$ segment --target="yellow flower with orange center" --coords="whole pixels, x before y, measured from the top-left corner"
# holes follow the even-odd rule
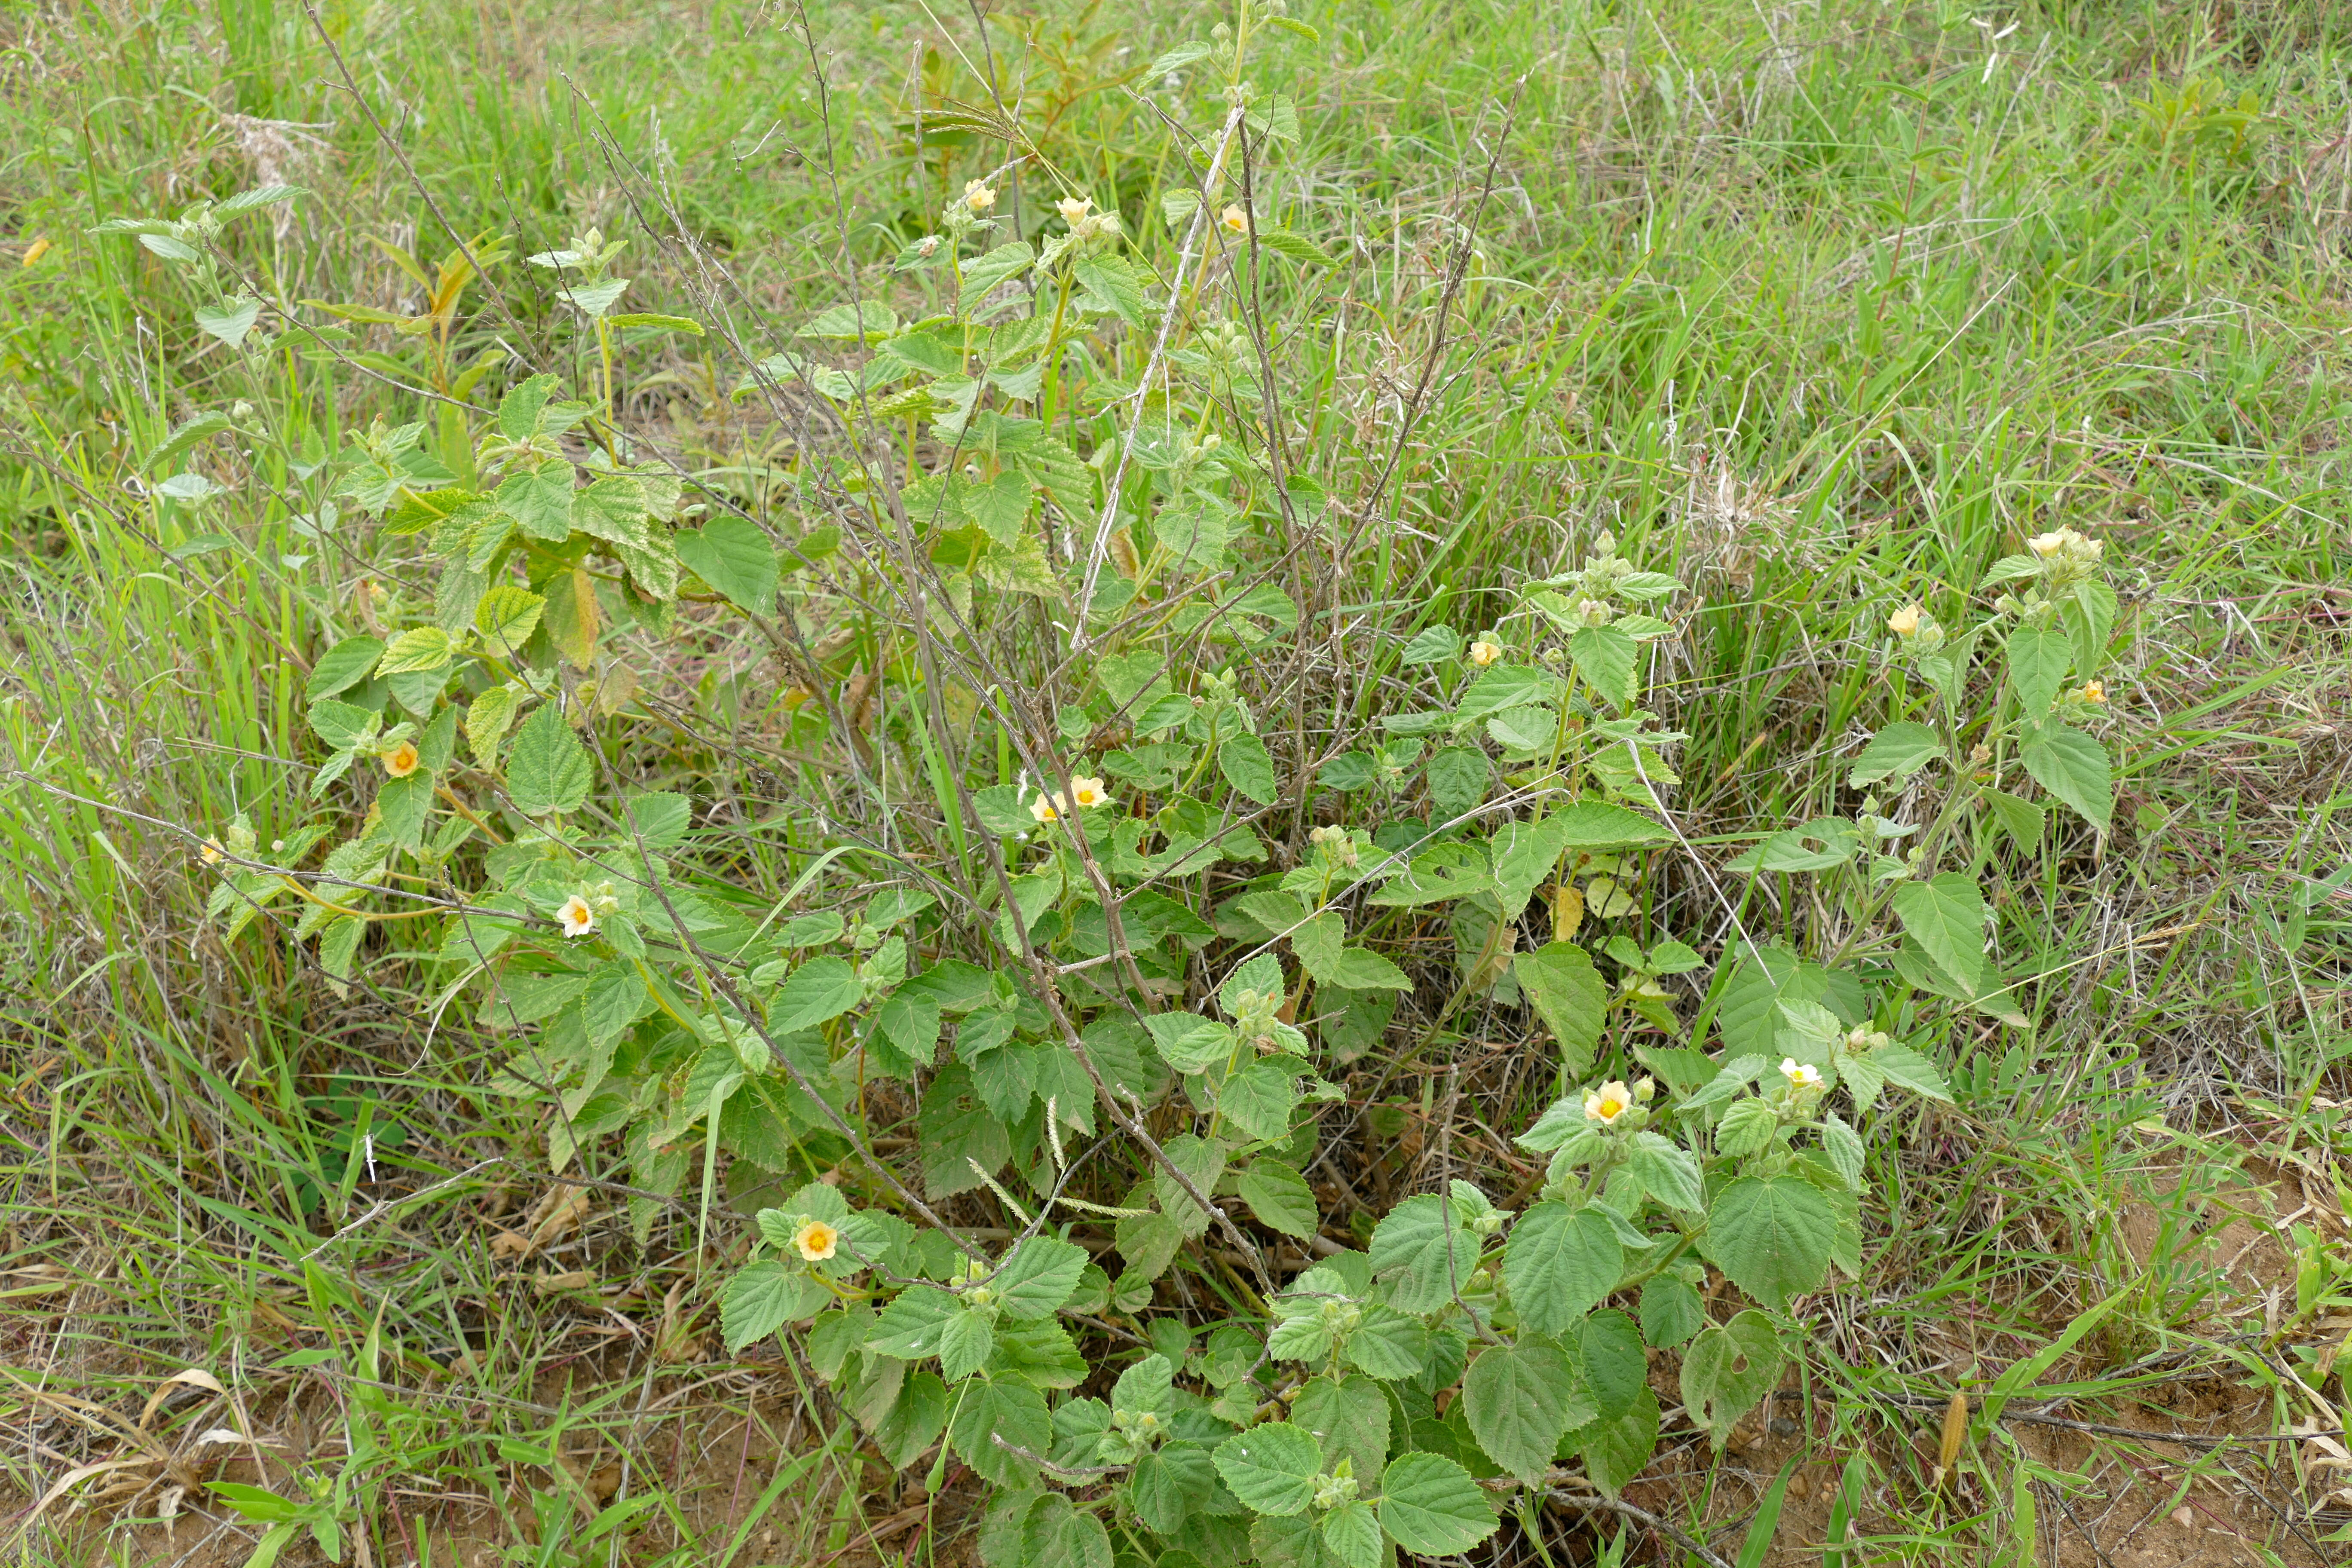
[[[2107,700],[2103,683],[2097,680],[2092,680],[2082,689],[2080,694],[2082,700],[2087,703],[2104,705]]]
[[[590,934],[594,931],[596,923],[595,910],[584,895],[576,893],[565,900],[558,910],[558,916],[564,937],[576,938]]]
[[[1061,797],[1057,795],[1040,792],[1038,795],[1030,802],[1029,810],[1034,819],[1040,824],[1048,824],[1057,820],[1061,814]]]
[[[1819,1087],[1822,1081],[1822,1075],[1818,1068],[1811,1064],[1798,1062],[1793,1058],[1784,1058],[1780,1069],[1793,1089],[1807,1089]]]
[[[1585,1096],[1584,1108],[1588,1120],[1605,1126],[1612,1125],[1634,1105],[1635,1100],[1633,1090],[1622,1081],[1611,1080]]]
[[[831,1259],[835,1254],[839,1240],[839,1233],[836,1227],[824,1221],[812,1218],[804,1223],[794,1235],[794,1245],[803,1259],[812,1263]]]
[[[416,772],[421,760],[418,749],[412,742],[404,741],[382,755],[381,761],[385,772],[393,778],[404,778]]]
[[[1471,663],[1479,668],[1490,666],[1503,657],[1504,651],[1501,646],[1488,639],[1482,637],[1472,641],[1468,652],[1468,657]]]
[[[1059,199],[1055,205],[1058,214],[1073,229],[1086,220],[1094,205],[1089,198],[1073,195]]]
[[[1225,229],[1235,235],[1246,233],[1249,226],[1249,215],[1244,207],[1236,204],[1225,205],[1221,215],[1221,222]]]
[[[1087,808],[1108,804],[1110,799],[1101,777],[1074,776],[1071,782],[1071,799],[1079,808]]]

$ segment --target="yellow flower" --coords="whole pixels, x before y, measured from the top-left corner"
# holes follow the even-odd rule
[[[576,938],[593,933],[596,924],[596,912],[584,895],[575,893],[568,898],[559,909],[558,916],[564,937]]]
[[[996,191],[977,178],[967,182],[961,198],[964,205],[975,214],[984,212],[992,207],[996,198]]]
[[[794,1235],[794,1245],[803,1259],[812,1263],[830,1259],[835,1255],[840,1235],[835,1227],[826,1222],[812,1218],[804,1223]]]
[[[1055,204],[1057,211],[1066,223],[1075,228],[1086,219],[1093,205],[1091,199],[1081,196],[1068,196],[1059,199]]]
[[[1612,1125],[1635,1103],[1633,1091],[1622,1081],[1611,1080],[1585,1096],[1584,1108],[1588,1120],[1605,1125]]]
[[[1034,819],[1042,825],[1056,821],[1060,815],[1061,801],[1058,795],[1041,792],[1031,803],[1029,808]]]
[[[2107,700],[2102,681],[2091,680],[2081,689],[2080,698],[2086,703],[2104,705]]]
[[[1811,1064],[1801,1063],[1785,1057],[1779,1068],[1792,1089],[1803,1089],[1820,1087],[1822,1079],[1820,1068]]]
[[[2026,547],[2034,555],[2046,558],[2063,549],[2067,541],[2066,535],[2073,531],[2062,529],[2032,537],[2026,542]]]
[[[1924,605],[1914,603],[1897,611],[1886,623],[1888,629],[1900,637],[1908,639],[1919,630],[1924,611]]]
[[[413,742],[404,741],[383,755],[381,760],[385,772],[393,778],[404,778],[415,773],[420,764],[420,753]]]
[[[1087,808],[1107,804],[1110,801],[1101,777],[1073,776],[1071,783],[1071,798],[1079,808]]]
[[[1228,231],[1236,235],[1246,233],[1249,226],[1249,215],[1245,208],[1236,204],[1226,205],[1220,216],[1222,224]]]
[[[51,241],[44,236],[34,239],[26,250],[21,265],[26,268],[33,267],[51,247]]]
[[[1497,644],[1482,637],[1471,643],[1467,656],[1474,665],[1482,668],[1491,665],[1503,657],[1504,649]]]
[[[211,838],[206,838],[202,842],[199,852],[200,860],[203,864],[209,865],[216,863],[223,858],[223,851],[218,844]]]

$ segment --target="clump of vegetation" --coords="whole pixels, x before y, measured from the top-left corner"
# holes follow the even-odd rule
[[[1634,70],[1644,24],[1697,37],[1721,18],[1579,16],[1580,62],[1498,42],[1444,79],[1507,89],[1464,111],[1356,106],[1335,59],[1408,69],[1360,20],[1248,1],[1198,37],[1138,41],[1093,14],[977,17],[952,68],[919,18],[913,79],[849,77],[807,16],[758,47],[806,89],[788,116],[793,203],[755,214],[614,89],[564,106],[583,165],[546,184],[556,114],[487,97],[462,123],[533,184],[527,216],[436,183],[457,155],[368,111],[386,183],[442,239],[372,233],[338,275],[298,243],[347,220],[272,93],[302,58],[373,103],[359,61],[391,46],[341,14],[225,24],[244,163],[178,191],[51,188],[23,279],[59,243],[138,290],[135,332],[61,277],[16,337],[11,690],[12,1067],[50,1120],[11,1171],[29,1293],[170,1308],[118,1347],[62,1323],[21,1408],[112,1450],[17,1476],[33,1516],[243,1520],[253,1562],[496,1546],[516,1562],[750,1561],[880,1547],[886,1527],[999,1568],[1117,1563],[1769,1560],[1777,1534],[1836,1561],[2041,1562],[2130,1440],[2263,1527],[2273,1562],[2324,1550],[2341,1215],[2315,1162],[2339,1140],[2343,858],[2326,782],[2345,668],[2323,348],[2250,312],[2190,309],[2228,264],[2284,294],[2329,220],[2287,201],[2262,92],[2207,75],[2024,106],[2061,44],[1860,10],[1801,47],[1776,13],[1726,84]],[[646,1445],[647,1421],[721,1421],[741,1451],[723,1508]],[[180,1250],[105,1279],[69,1237],[103,1204]],[[1528,198],[1546,115],[1609,137]],[[2228,1468],[2252,1436],[2314,1465],[2292,1496]],[[2208,1430],[2144,1391],[2216,1386]],[[2203,1234],[2219,1213],[2251,1228],[2221,1260]],[[1926,86],[1831,91],[1862,66]],[[1368,125],[1412,143],[1359,168]],[[757,260],[788,231],[795,276]]]

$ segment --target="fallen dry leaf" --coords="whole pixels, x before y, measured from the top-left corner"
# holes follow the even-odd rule
[[[584,1223],[591,1203],[586,1188],[567,1184],[551,1187],[530,1210],[518,1229],[500,1232],[490,1240],[493,1256],[507,1258],[520,1258],[552,1244]]]

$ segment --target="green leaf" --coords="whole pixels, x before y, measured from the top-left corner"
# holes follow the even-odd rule
[[[1225,1440],[1213,1453],[1216,1468],[1237,1500],[1257,1513],[1281,1516],[1303,1512],[1313,1498],[1315,1479],[1321,1470],[1323,1454],[1314,1436],[1304,1428],[1287,1422],[1271,1422],[1254,1426]]]
[[[949,1395],[944,1383],[931,1372],[918,1370],[906,1374],[898,1394],[887,1413],[870,1429],[885,1462],[896,1468],[906,1468],[936,1442],[945,1426],[949,1410]]]
[[[968,1307],[948,1319],[941,1327],[939,1354],[942,1376],[952,1384],[984,1367],[994,1346],[993,1321],[984,1311]]]
[[[1279,789],[1273,762],[1262,739],[1246,733],[1232,737],[1222,743],[1217,753],[1220,771],[1235,792],[1258,805],[1270,807],[1279,799]]]
[[[1345,991],[1413,990],[1413,983],[1391,961],[1364,946],[1342,948],[1329,973],[1317,977]]]
[[[802,965],[790,975],[769,1008],[770,1029],[780,1035],[813,1028],[855,1008],[863,1000],[864,987],[852,964],[838,956],[820,956]]]
[[[1622,709],[1631,707],[1636,698],[1639,647],[1631,636],[1616,626],[1585,626],[1577,629],[1570,637],[1570,653],[1578,674],[1595,690]]]
[[[1656,1396],[1644,1384],[1630,1407],[1616,1419],[1598,1421],[1570,1436],[1569,1440],[1592,1484],[1612,1499],[1646,1468],[1655,1449],[1660,1424],[1660,1411]]]
[[[939,1354],[939,1343],[948,1329],[948,1321],[965,1307],[938,1286],[914,1284],[894,1297],[875,1321],[873,1331],[866,1340],[866,1350],[905,1361],[916,1361]]]
[[[720,515],[696,530],[680,530],[673,536],[678,558],[689,570],[737,607],[752,613],[772,614],[780,571],[779,556],[767,536],[755,523],[739,517]]]
[[[1430,1193],[1405,1198],[1375,1228],[1369,1249],[1374,1276],[1387,1287],[1389,1305],[1406,1313],[1429,1313],[1448,1305],[1477,1265],[1481,1243],[1465,1226],[1464,1205]]]
[[[257,322],[261,301],[247,297],[229,305],[198,307],[194,312],[195,321],[202,330],[232,348],[239,347]]]
[[[588,754],[564,718],[556,702],[542,703],[517,731],[507,763],[507,790],[515,810],[532,817],[574,811],[583,803],[593,780],[593,768]]]
[[[805,1272],[772,1258],[752,1263],[737,1273],[728,1283],[720,1300],[722,1334],[730,1352],[772,1334],[786,1322],[813,1314],[832,1301],[834,1297]]]
[[[2095,577],[2078,584],[2071,596],[2059,602],[2074,643],[2076,668],[2087,676],[2095,674],[2105,661],[2107,647],[2120,605],[2112,585]]]
[[[514,384],[500,398],[496,416],[499,434],[511,441],[521,442],[539,433],[541,411],[546,407],[559,383],[554,374],[541,373]]]
[[[1749,1296],[1774,1310],[1783,1310],[1789,1298],[1817,1289],[1824,1279],[1835,1240],[1836,1219],[1826,1197],[1811,1183],[1792,1174],[1769,1178],[1743,1177],[1728,1184],[1709,1207],[1703,1245],[1708,1258]]]
[[[478,764],[487,768],[495,766],[499,742],[512,723],[520,698],[511,687],[495,687],[479,693],[466,709],[465,731]]]
[[[1527,666],[1499,663],[1490,667],[1465,690],[1455,707],[1456,724],[1463,724],[1515,708],[1547,705],[1560,697],[1564,682],[1550,671]]]
[[[1984,952],[1985,910],[1981,890],[1969,876],[1947,871],[1926,882],[1911,880],[1897,884],[1893,896],[1893,904],[1906,929],[1941,970],[1972,994],[1982,983],[1986,963]]]
[[[1889,1044],[1869,1053],[1869,1059],[1886,1081],[1942,1103],[1955,1103],[1945,1078],[1934,1063],[1916,1049],[1897,1044]]]
[[[517,655],[538,625],[545,606],[543,596],[511,584],[497,584],[486,590],[475,611],[475,624],[484,637],[486,646],[493,654],[510,658]]]
[[[1171,1441],[1137,1458],[1128,1479],[1126,1498],[1146,1527],[1168,1533],[1181,1528],[1188,1515],[1214,1499],[1218,1489],[1217,1476],[1207,1446],[1197,1441]]]
[[[1231,1058],[1237,1044],[1232,1028],[1222,1023],[1188,1013],[1170,1013],[1147,1016],[1143,1021],[1160,1057],[1180,1072],[1197,1072]]]
[[[1286,1070],[1269,1061],[1253,1062],[1225,1079],[1217,1090],[1217,1109],[1238,1130],[1255,1141],[1272,1142],[1287,1136],[1292,1113],[1300,1099],[1296,1085],[1296,1058],[1289,1058],[1294,1069]]]
[[[1646,1343],[1664,1350],[1682,1342],[1706,1325],[1704,1307],[1694,1286],[1672,1273],[1656,1276],[1643,1285],[1640,1299],[1640,1326]]]
[[[310,701],[334,697],[367,679],[383,653],[383,644],[377,638],[358,635],[341,641],[319,658],[305,686],[306,696]]]
[[[1375,1475],[1388,1458],[1391,1404],[1378,1382],[1365,1376],[1316,1376],[1307,1380],[1292,1406],[1289,1419],[1311,1431],[1332,1465],[1346,1458],[1359,1479]]]
[[[1628,1315],[1612,1308],[1591,1313],[1578,1330],[1577,1345],[1583,1383],[1603,1419],[1613,1419],[1630,1409],[1648,1373],[1641,1331]]]
[[[1113,1412],[1169,1414],[1172,1409],[1172,1365],[1165,1354],[1154,1353],[1128,1367],[1117,1381],[1109,1403]]]
[[[1447,819],[1458,817],[1484,803],[1489,790],[1493,768],[1485,752],[1472,747],[1459,746],[1438,751],[1428,762],[1425,775],[1430,796],[1439,816]]]
[[[985,1479],[1000,1487],[1028,1483],[1037,1474],[1034,1463],[1000,1447],[993,1439],[1001,1436],[1005,1441],[1039,1456],[1049,1452],[1054,1437],[1054,1425],[1041,1392],[1024,1383],[1005,1377],[992,1381],[975,1379],[962,1385],[950,1427],[949,1439],[953,1451]]]
[[[232,420],[223,413],[210,412],[192,416],[174,428],[141,460],[139,472],[151,472],[159,465],[185,452],[205,438],[233,428]]]
[[[995,247],[961,264],[962,289],[965,299],[976,304],[985,294],[1027,269],[1036,254],[1026,242],[1014,241]],[[877,308],[870,305],[866,308],[869,322]]]
[[[1321,1529],[1325,1543],[1347,1568],[1381,1568],[1383,1559],[1382,1528],[1371,1505],[1352,1499],[1331,1510],[1323,1519]]]
[[[1515,1225],[1504,1255],[1504,1279],[1523,1326],[1536,1333],[1564,1334],[1615,1287],[1622,1272],[1622,1248],[1607,1217],[1591,1208],[1571,1211],[1562,1203],[1548,1202],[1535,1205]]]
[[[1629,1163],[1631,1172],[1651,1196],[1668,1207],[1694,1213],[1704,1206],[1703,1179],[1696,1162],[1691,1154],[1657,1132],[1644,1131],[1633,1136]]]
[[[1718,1152],[1737,1158],[1759,1152],[1770,1145],[1779,1129],[1779,1117],[1769,1105],[1758,1099],[1743,1099],[1727,1107],[1717,1127],[1716,1142]]]
[[[1313,1193],[1303,1175],[1291,1165],[1260,1155],[1237,1178],[1238,1193],[1258,1221],[1281,1233],[1305,1239],[1316,1235],[1320,1213]]]
[[[1559,1046],[1563,1069],[1573,1078],[1591,1066],[1608,1007],[1608,989],[1586,951],[1570,942],[1555,942],[1531,952],[1521,952],[1513,960],[1513,974]]]
[[[1399,662],[1406,667],[1421,666],[1438,663],[1458,657],[1462,647],[1462,636],[1448,626],[1439,624],[1423,628],[1410,640],[1399,655]]]
[[[438,626],[419,626],[404,631],[394,637],[379,659],[375,673],[383,676],[435,670],[446,667],[455,656],[451,634]]]
[[[960,493],[965,508],[974,521],[996,543],[1010,547],[1018,541],[1027,518],[1035,488],[1019,472],[1006,468],[987,483],[968,483]]]
[[[572,497],[572,523],[576,529],[613,545],[641,551],[649,548],[648,514],[643,485],[635,477],[615,476],[597,479]]]
[[[1470,1363],[1463,1386],[1468,1426],[1481,1448],[1505,1470],[1534,1485],[1550,1466],[1560,1438],[1571,1424],[1576,1376],[1568,1357],[1559,1346],[1541,1339],[1523,1338],[1517,1344],[1489,1349]]]
[[[1866,1152],[1860,1134],[1832,1112],[1825,1117],[1822,1135],[1824,1150],[1849,1187],[1857,1192],[1861,1191]]]
[[[2048,713],[2056,695],[2063,685],[2074,652],[2068,637],[2059,626],[2021,624],[2011,629],[2006,643],[2010,682],[2028,720],[2039,720]]]
[[[217,1481],[206,1483],[208,1489],[244,1517],[263,1521],[280,1521],[294,1519],[301,1512],[301,1505],[261,1488],[244,1483]]]
[[[1047,1317],[1070,1298],[1087,1262],[1087,1251],[1076,1244],[1050,1237],[1034,1236],[1022,1242],[986,1283],[997,1293],[1005,1314],[1020,1321]]]
[[[1727,1324],[1705,1327],[1685,1352],[1679,1381],[1684,1403],[1694,1419],[1709,1432],[1719,1452],[1735,1424],[1779,1384],[1783,1366],[1777,1332],[1765,1314],[1751,1310],[1739,1313]]]
[[[1387,1466],[1381,1478],[1381,1496],[1376,1507],[1380,1521],[1404,1551],[1428,1556],[1451,1556],[1465,1552],[1495,1531],[1498,1521],[1477,1485],[1459,1464],[1432,1453],[1415,1452],[1401,1456]]]
[[[529,538],[544,542],[562,542],[571,533],[574,490],[573,472],[570,462],[559,458],[509,472],[495,493],[499,511],[512,518],[520,530]]]
[[[2046,814],[2042,806],[2020,796],[1987,787],[1982,793],[1982,798],[1995,820],[2015,843],[2025,848],[2038,847],[2042,840]]]
[[[236,193],[221,202],[213,211],[215,217],[226,218],[267,206],[283,204],[311,194],[307,188],[284,184],[269,184]]]
[[[1849,775],[1849,784],[1857,787],[1874,784],[1891,777],[1906,778],[1943,753],[1941,744],[1934,731],[1921,723],[1904,721],[1888,725],[1877,732],[1853,763]]]
[[[1247,895],[1240,901],[1243,911],[1273,931],[1288,931],[1292,949],[1308,975],[1320,983],[1328,983],[1338,973],[1345,943],[1346,925],[1342,917],[1328,910],[1304,921],[1296,895],[1277,890]]]
[[[1304,1514],[1288,1516],[1257,1515],[1250,1521],[1246,1552],[1232,1552],[1215,1559],[1220,1563],[1255,1560],[1255,1568],[1340,1568],[1340,1563],[1325,1542],[1316,1519]],[[1201,1560],[1181,1550],[1164,1553],[1159,1561],[1174,1568],[1202,1568]]]
[[[1561,818],[1549,817],[1538,822],[1507,824],[1497,830],[1491,842],[1494,879],[1507,912],[1516,914],[1540,884],[1551,877],[1566,847]]]
[[[1077,281],[1112,308],[1128,325],[1139,328],[1149,324],[1151,315],[1144,298],[1141,280],[1131,265],[1117,256],[1100,255],[1079,260],[1073,271]]]
[[[624,816],[625,830],[633,831],[647,849],[665,849],[677,846],[691,825],[693,806],[690,798],[674,792],[662,791],[634,794],[625,800]]]
[[[1344,1357],[1349,1364],[1384,1382],[1419,1376],[1428,1364],[1432,1343],[1429,1331],[1420,1319],[1382,1304],[1367,1308],[1361,1323],[1347,1339]]]
[[[604,318],[606,325],[615,328],[631,327],[656,328],[699,337],[705,335],[705,330],[701,324],[690,318],[674,315],[640,312],[630,312],[613,315]]]
[[[1224,1168],[1226,1152],[1219,1142],[1190,1134],[1179,1134],[1161,1144],[1170,1161],[1190,1178],[1194,1188],[1205,1196],[1211,1194]],[[1206,1234],[1212,1217],[1165,1168],[1153,1172],[1154,1189],[1164,1215],[1188,1237]]]
[[[2097,742],[2083,732],[2052,721],[2026,738],[2020,757],[2028,773],[2043,788],[2102,830],[2110,827],[2113,810],[2113,787],[2109,758]]]

